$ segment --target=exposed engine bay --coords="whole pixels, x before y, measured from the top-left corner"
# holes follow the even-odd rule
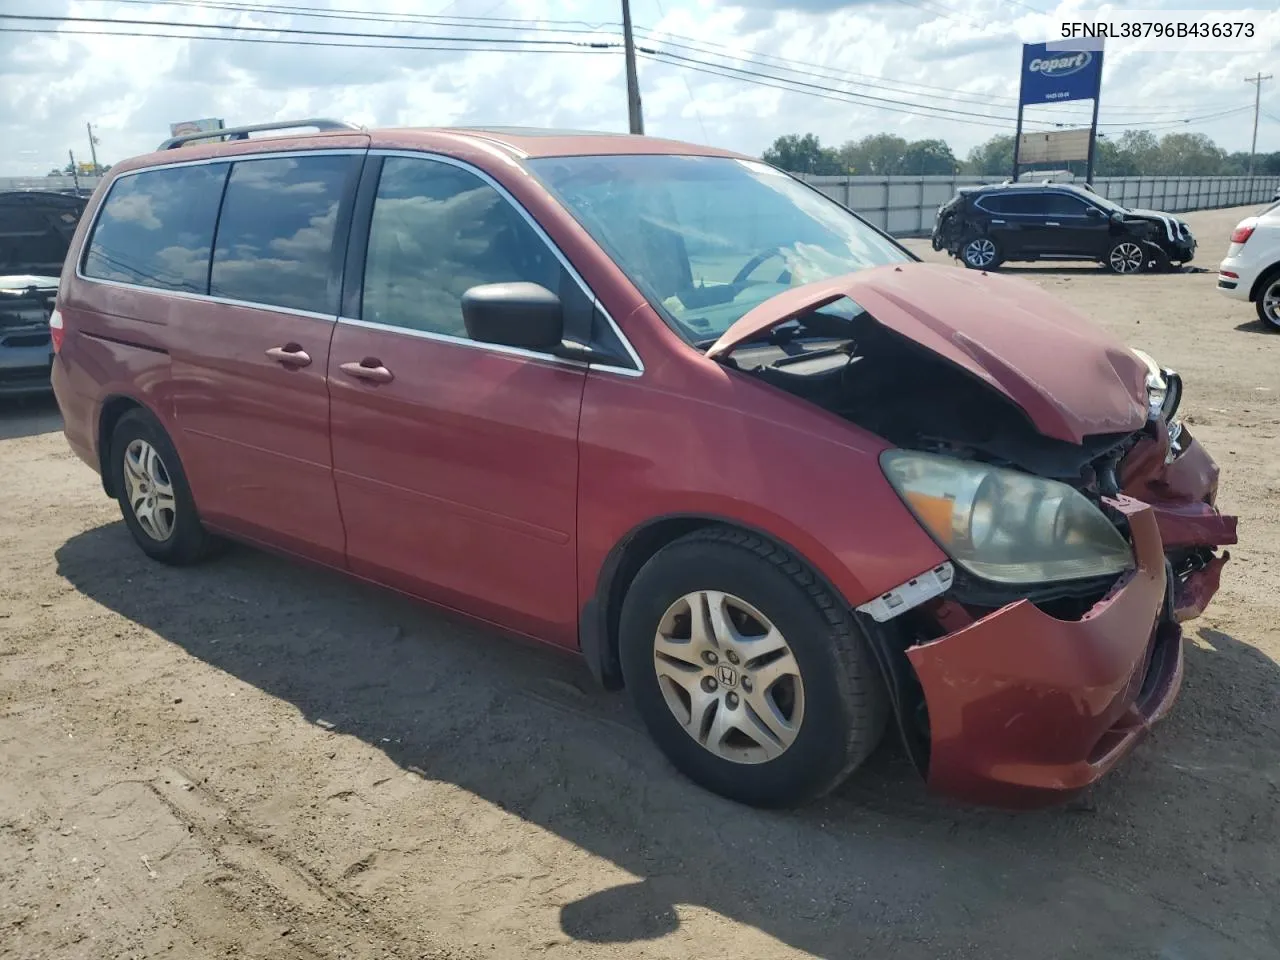
[[[1083,488],[1113,494],[1119,487],[1112,471],[1139,437],[1129,433],[1089,436],[1081,446],[1044,436],[1017,406],[979,380],[906,337],[880,324],[868,313],[847,300],[773,329],[759,339],[739,346],[727,357],[728,364],[844,417],[900,447],[930,451],[1008,466]]]
[[[1110,523],[1127,544],[1133,543],[1125,511],[1117,508],[1117,497],[1128,496],[1151,506],[1163,541],[1168,595],[1160,619],[1177,635],[1177,621],[1198,616],[1216,591],[1221,569],[1230,555],[1216,555],[1216,547],[1235,542],[1235,520],[1216,511],[1217,468],[1175,417],[1181,394],[1181,379],[1136,350],[1149,369],[1146,423],[1136,430],[1085,435],[1079,444],[1046,436],[1019,405],[978,377],[880,321],[848,298],[793,315],[791,319],[740,341],[720,362],[831,411],[903,449],[960,461],[977,462],[1066,485],[1090,503],[1103,527]],[[1107,600],[1127,576],[1118,566],[1103,575],[1015,581],[982,575],[958,552],[964,543],[945,542],[932,531],[954,562],[932,572],[938,580],[925,601],[906,600],[897,614],[863,617],[863,626],[876,650],[907,750],[923,771],[929,766],[930,722],[921,690],[907,652],[961,630],[1023,599],[1058,621],[1079,621]],[[904,499],[927,530],[930,524],[907,494]]]

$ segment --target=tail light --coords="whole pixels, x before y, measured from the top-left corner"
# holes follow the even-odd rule
[[[1239,280],[1239,275],[1235,272],[1224,270],[1220,270],[1219,273],[1220,277],[1222,277],[1235,280]]]
[[[1250,224],[1248,225],[1241,225],[1236,228],[1231,235],[1230,242],[1243,244],[1250,238],[1255,229],[1255,225]]]
[[[51,339],[54,352],[59,353],[62,347],[65,335],[63,318],[59,310],[55,308],[50,315],[49,320],[49,326]]]

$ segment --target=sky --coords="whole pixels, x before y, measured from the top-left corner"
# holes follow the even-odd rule
[[[327,18],[258,9],[266,0],[0,0],[0,176],[38,176],[66,163],[69,148],[83,161],[90,157],[86,122],[93,122],[100,161],[111,162],[154,149],[172,122],[216,116],[233,125],[312,116],[334,117],[372,126],[510,124],[626,131],[627,121],[623,55],[617,47],[575,54],[543,43],[514,51],[502,38],[617,44],[622,0],[275,0],[277,5],[331,14]],[[878,132],[947,140],[959,156],[996,133],[1012,133],[1021,43],[1047,39],[1054,16],[1101,6],[1049,0],[734,0],[631,0],[641,50],[666,50],[666,59],[640,58],[639,73],[646,133],[760,154],[777,135],[812,132],[832,146]],[[1100,130],[1115,134],[1126,128],[1206,133],[1228,150],[1249,149],[1254,88],[1244,77],[1280,66],[1280,11],[1256,14],[1270,51],[1156,52],[1110,44],[1105,55]],[[483,38],[498,50],[344,49],[299,44],[347,42],[317,34],[295,34],[287,44],[69,34],[78,30],[191,33],[187,23],[259,28],[234,35],[277,41],[279,28],[407,35],[415,39],[363,41],[396,46],[441,46],[439,37]],[[1263,84],[1258,150],[1280,150],[1280,81],[1280,76]],[[1089,105],[1085,102],[1030,109],[1030,121],[1088,125]],[[1222,9],[1234,21],[1243,15],[1221,0],[1150,4],[1153,9]],[[18,19],[35,16],[111,19],[112,24]],[[127,25],[121,19],[176,24],[169,26]],[[34,28],[57,30],[52,34],[9,32]]]

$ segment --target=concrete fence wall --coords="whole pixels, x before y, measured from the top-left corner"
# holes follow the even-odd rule
[[[924,236],[930,234],[937,208],[955,195],[959,187],[1000,181],[1001,177],[955,176],[805,176],[818,189],[897,237]],[[1268,203],[1280,185],[1280,176],[1260,177],[1128,177],[1096,178],[1094,186],[1098,192],[1126,206],[1150,208],[1173,213],[1195,210]],[[0,178],[0,190],[72,190],[75,186],[72,177]],[[79,177],[79,187],[87,194],[96,186],[99,177]]]
[[[76,179],[69,175],[56,177],[20,177],[0,178],[0,192],[25,190],[32,190],[61,192],[74,190],[77,185]],[[88,195],[99,182],[100,177],[82,176],[77,179],[81,192]]]
[[[959,187],[999,182],[1001,177],[955,176],[804,176],[806,180],[824,193],[896,236],[923,236],[930,234],[938,207],[953,197]],[[1112,177],[1095,179],[1094,190],[1126,206],[1148,208],[1173,213],[1195,210],[1268,203],[1280,186],[1280,177]]]

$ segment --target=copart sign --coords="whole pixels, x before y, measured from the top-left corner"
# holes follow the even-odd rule
[[[1020,101],[1023,105],[1096,98],[1099,92],[1103,58],[1101,48],[1095,51],[1050,49],[1050,44],[1023,44]]]

